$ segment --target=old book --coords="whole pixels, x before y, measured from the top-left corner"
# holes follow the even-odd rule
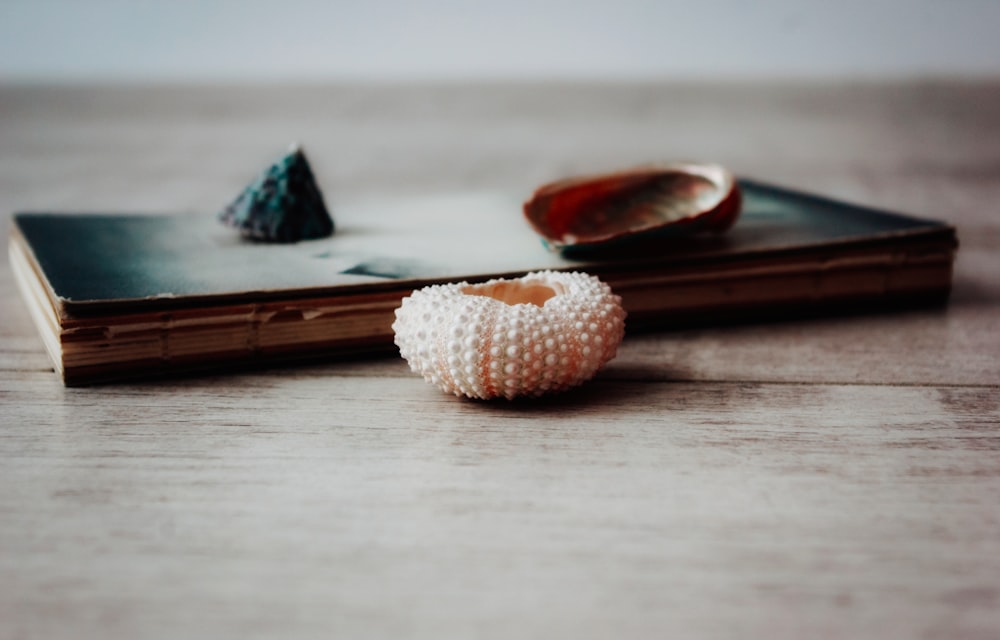
[[[867,208],[743,180],[744,211],[737,225],[724,235],[665,240],[656,249],[622,256],[570,260],[547,250],[522,218],[519,199],[491,193],[339,202],[334,210],[339,231],[329,238],[284,245],[245,242],[210,215],[15,213],[9,248],[14,274],[55,367],[68,385],[393,349],[391,324],[400,299],[415,288],[438,282],[479,281],[544,269],[581,270],[600,276],[624,299],[628,331],[704,323],[919,304],[939,304],[947,299],[957,243],[954,228],[946,224]]]

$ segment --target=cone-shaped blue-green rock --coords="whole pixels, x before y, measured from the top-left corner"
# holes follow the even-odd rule
[[[283,157],[269,167],[247,186],[239,196],[218,215],[224,223],[239,229],[244,236],[261,241],[288,243],[325,237],[333,233],[334,225],[307,159],[301,148],[296,145]]]

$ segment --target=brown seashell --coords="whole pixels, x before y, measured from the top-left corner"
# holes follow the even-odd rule
[[[705,231],[723,232],[734,224],[740,212],[741,198],[737,183],[732,173],[719,164],[681,163],[643,167],[609,174],[568,178],[540,187],[524,205],[524,216],[549,247],[554,249],[597,248],[620,244],[641,237]]]

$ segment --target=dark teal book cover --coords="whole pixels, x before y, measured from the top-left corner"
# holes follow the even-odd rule
[[[16,213],[13,223],[64,312],[86,315],[124,306],[135,309],[214,304],[224,300],[247,301],[409,288],[424,283],[508,275],[543,269],[581,269],[594,273],[658,271],[674,267],[748,259],[766,260],[802,252],[833,255],[858,247],[926,242],[955,247],[954,229],[947,224],[868,208],[743,180],[743,214],[727,234],[665,240],[657,246],[623,256],[569,259],[547,250],[523,220],[518,199],[492,194],[467,194],[347,203],[337,211],[337,233],[327,238],[280,245],[245,240],[208,214],[146,214]]]

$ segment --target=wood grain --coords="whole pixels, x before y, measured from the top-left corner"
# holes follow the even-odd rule
[[[995,213],[1000,186],[1000,82],[866,85],[627,85],[334,87],[0,88],[0,212],[28,209],[213,210],[292,137],[304,141],[331,195],[486,188],[520,190],[564,173],[684,156],[719,160],[753,176],[956,223],[961,241],[953,295],[947,308],[629,335],[618,357],[591,385],[541,402],[481,403],[441,395],[392,357],[96,388],[64,389],[52,371],[4,263],[0,275],[0,638],[380,637],[987,638],[1000,637],[1000,229]]]

